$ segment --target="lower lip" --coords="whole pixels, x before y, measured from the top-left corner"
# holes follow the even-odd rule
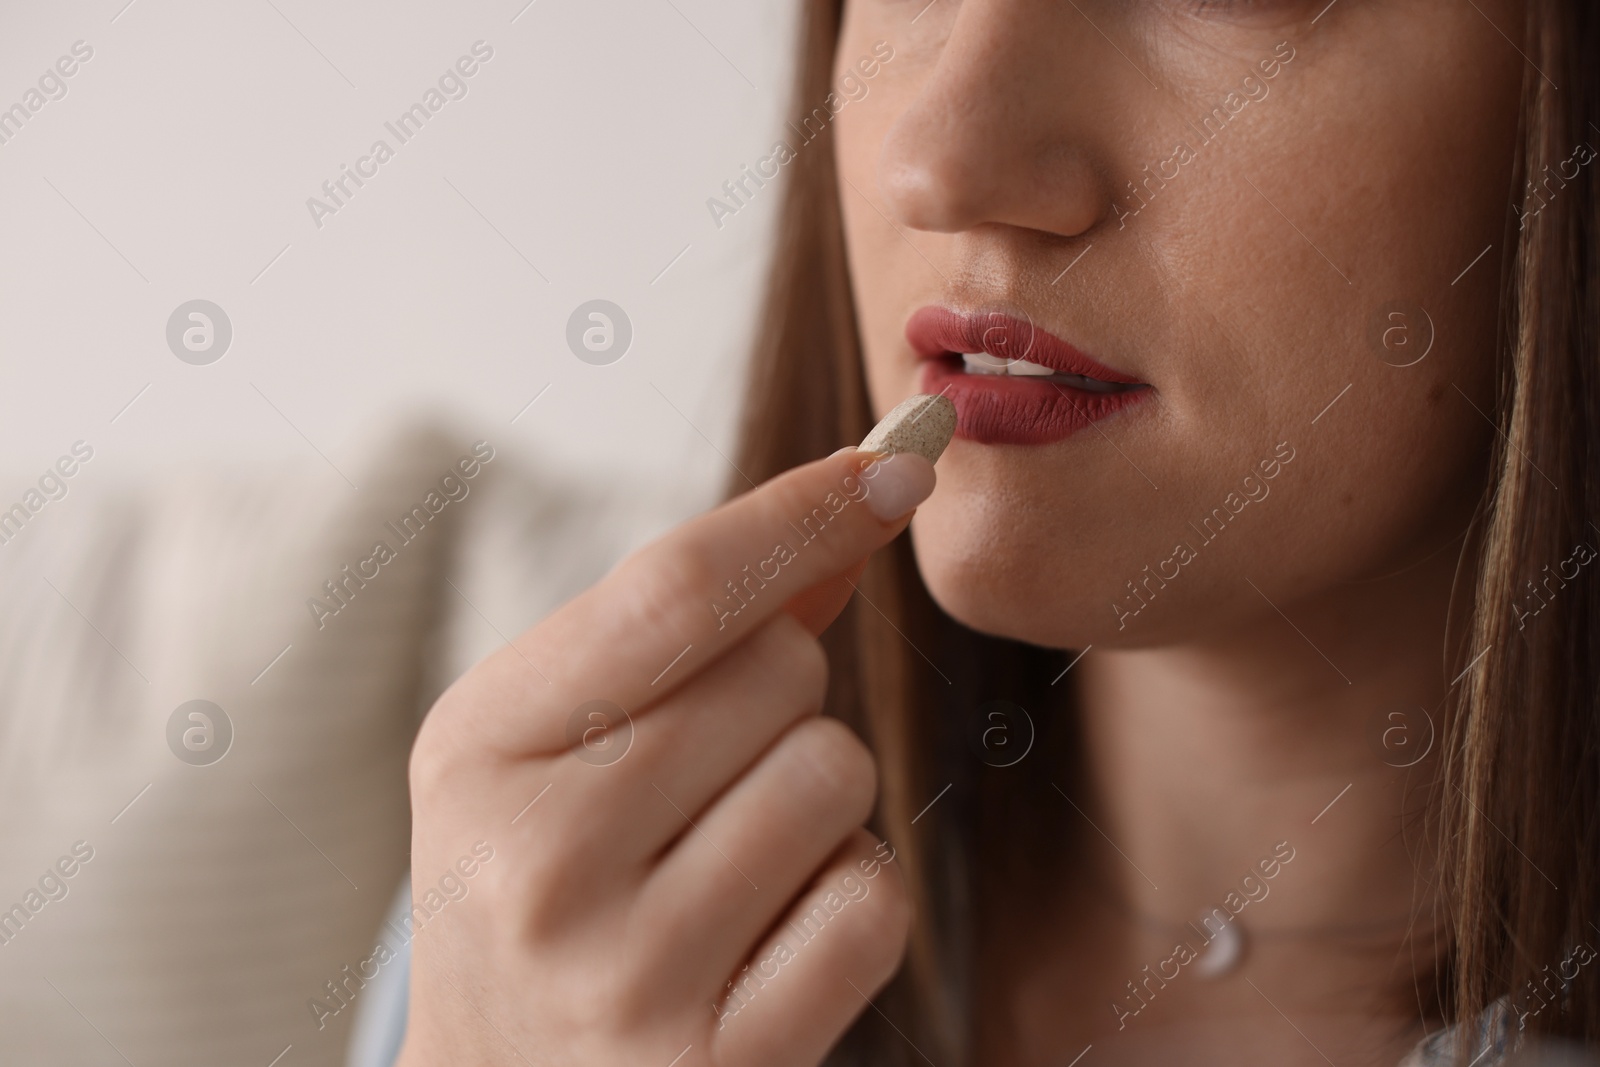
[[[1042,445],[1062,440],[1082,429],[1140,402],[1152,391],[1147,387],[1112,393],[1089,392],[1035,376],[964,374],[958,354],[924,361],[920,392],[945,394],[957,409],[957,437],[985,444]]]

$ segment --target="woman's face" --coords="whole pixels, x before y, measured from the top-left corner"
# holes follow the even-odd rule
[[[958,437],[939,464],[940,485],[912,525],[919,566],[938,603],[973,628],[1057,647],[1134,647],[1218,632],[1275,610],[1437,555],[1463,528],[1480,491],[1489,439],[1495,305],[1521,80],[1519,0],[933,0],[847,0],[831,99],[817,102],[806,132],[834,113],[847,244],[873,402],[880,416],[912,392],[947,391],[961,413]],[[1025,374],[966,373],[959,353],[986,349],[988,366]]]

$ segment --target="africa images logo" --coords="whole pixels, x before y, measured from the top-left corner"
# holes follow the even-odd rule
[[[723,183],[720,196],[708,197],[706,206],[717,229],[722,229],[726,217],[736,214],[752,200],[756,192],[778,176],[782,168],[798,157],[798,149],[820,137],[832,120],[850,103],[864,100],[871,89],[868,84],[895,55],[893,47],[881,39],[874,44],[871,55],[862,58],[841,75],[834,90],[827,93],[821,104],[801,118],[798,126],[791,120],[786,127],[796,135],[796,141],[781,140],[774,143],[769,153],[756,162],[754,168],[747,164],[741,166],[739,174]]]

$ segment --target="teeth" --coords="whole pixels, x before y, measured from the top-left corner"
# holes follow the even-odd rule
[[[1010,360],[987,353],[961,353],[964,372],[968,374],[985,375],[1053,377],[1057,381],[1085,391],[1109,393],[1123,391],[1130,387],[1117,383],[1107,382],[1079,375],[1057,372],[1051,368],[1025,360]]]
[[[1047,376],[1055,373],[1052,368],[1047,367],[1024,360],[1012,360],[1007,372],[1013,375],[1032,376]]]
[[[969,374],[1007,375],[1008,361],[984,352],[977,353],[962,353],[964,371]]]
[[[984,374],[1030,376],[1048,376],[1055,373],[1053,369],[1026,360],[1014,359],[1010,360],[983,352],[962,354],[965,373],[973,374]]]

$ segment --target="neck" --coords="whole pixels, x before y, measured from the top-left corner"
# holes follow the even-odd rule
[[[1445,617],[1457,554],[1447,550],[1402,574],[1342,588],[1317,600],[1276,599],[1249,622],[1186,644],[1145,650],[1090,652],[1076,668],[1087,776],[1072,799],[1095,828],[1084,835],[1099,885],[1129,920],[1123,942],[1132,956],[1176,935],[1200,949],[1207,943],[1201,915],[1233,915],[1249,945],[1241,974],[1298,974],[1289,996],[1316,1010],[1371,1011],[1392,994],[1391,1008],[1416,1012],[1416,985],[1435,963],[1432,846],[1421,811],[1439,753],[1420,758],[1453,680],[1445,654]]]

